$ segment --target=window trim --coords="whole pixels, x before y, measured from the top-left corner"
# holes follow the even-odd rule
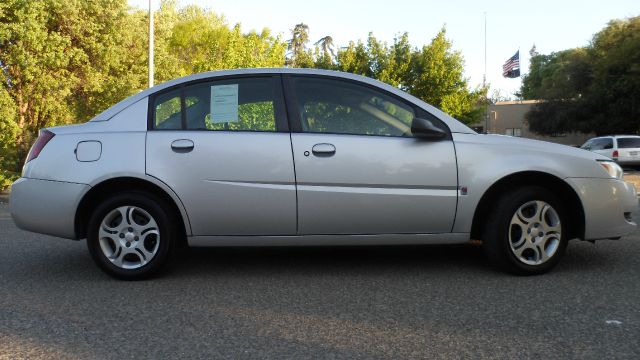
[[[299,133],[321,135],[337,135],[360,136],[369,136],[387,138],[395,138],[418,139],[412,136],[403,136],[383,135],[369,134],[347,133],[319,132],[310,132],[302,130],[302,125],[300,117],[296,110],[298,107],[298,99],[293,87],[293,78],[308,78],[325,79],[352,84],[370,89],[385,95],[399,102],[412,109],[415,117],[432,121],[434,125],[446,131],[447,135],[439,140],[452,140],[452,134],[450,129],[445,122],[441,120],[423,108],[393,93],[374,85],[352,79],[345,78],[327,75],[307,74],[281,74],[282,78],[284,93],[284,97],[288,113],[289,128],[291,129],[291,133]],[[424,141],[423,138],[418,140]]]
[[[221,76],[215,76],[207,78],[194,80],[178,84],[156,92],[148,96],[147,125],[147,131],[179,131],[183,132],[187,131],[208,132],[232,132],[236,133],[243,132],[270,133],[289,132],[289,128],[288,113],[286,109],[286,104],[285,95],[282,88],[281,74],[264,73],[266,74],[241,74]],[[185,88],[189,86],[205,83],[219,81],[224,81],[238,79],[248,79],[270,78],[272,82],[274,99],[275,123],[276,131],[246,130],[220,130],[198,129],[187,129],[187,124],[185,108]],[[154,119],[154,106],[156,98],[177,89],[180,89],[181,108],[181,129],[161,129],[155,128]]]

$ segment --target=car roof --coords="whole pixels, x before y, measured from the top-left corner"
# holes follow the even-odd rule
[[[585,141],[586,142],[594,140],[603,139],[615,139],[634,138],[640,138],[640,135],[608,135],[606,136],[602,136],[591,138]]]
[[[416,97],[404,92],[397,88],[377,80],[359,75],[337,71],[317,69],[281,68],[248,68],[246,69],[237,69],[205,72],[190,75],[165,82],[146,89],[123,100],[102,112],[94,117],[90,121],[94,122],[99,121],[107,121],[114,116],[129,106],[151,95],[176,85],[193,81],[221,77],[237,75],[282,74],[316,75],[353,80],[377,87],[392,93],[406,100],[419,105],[445,122],[449,127],[452,132],[467,133],[476,133],[474,131],[457,120],[440,110]]]

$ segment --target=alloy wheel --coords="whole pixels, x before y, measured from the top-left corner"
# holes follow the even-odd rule
[[[528,265],[539,265],[544,263],[553,257],[558,250],[561,240],[562,231],[560,218],[556,210],[549,203],[539,200],[527,202],[519,207],[513,216],[509,226],[509,244],[512,252],[518,260]]]
[[[99,231],[99,245],[104,256],[114,265],[123,269],[138,269],[149,263],[154,257],[158,251],[161,239],[157,223],[149,213],[140,207],[132,206],[120,206],[107,213],[101,223]]]

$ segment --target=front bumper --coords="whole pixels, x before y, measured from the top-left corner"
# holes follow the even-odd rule
[[[90,186],[83,184],[25,178],[20,178],[11,186],[10,211],[13,219],[17,226],[24,230],[71,239],[76,239],[75,218],[77,207],[84,194],[89,190]]]
[[[585,218],[585,240],[592,240],[614,238],[626,235],[636,230],[637,224],[631,219],[630,214],[638,211],[638,200],[635,188],[632,184],[616,179],[582,178],[567,178],[566,181],[576,190],[584,208]]]

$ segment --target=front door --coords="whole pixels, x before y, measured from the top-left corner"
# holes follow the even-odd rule
[[[291,133],[298,189],[298,205],[299,233],[304,234],[359,234],[446,233],[451,231],[455,215],[458,190],[455,151],[451,138],[436,141],[413,138],[410,129],[412,120],[421,110],[385,92],[366,86],[344,80],[299,76],[291,76],[289,80],[290,106],[299,126],[298,132]]]

